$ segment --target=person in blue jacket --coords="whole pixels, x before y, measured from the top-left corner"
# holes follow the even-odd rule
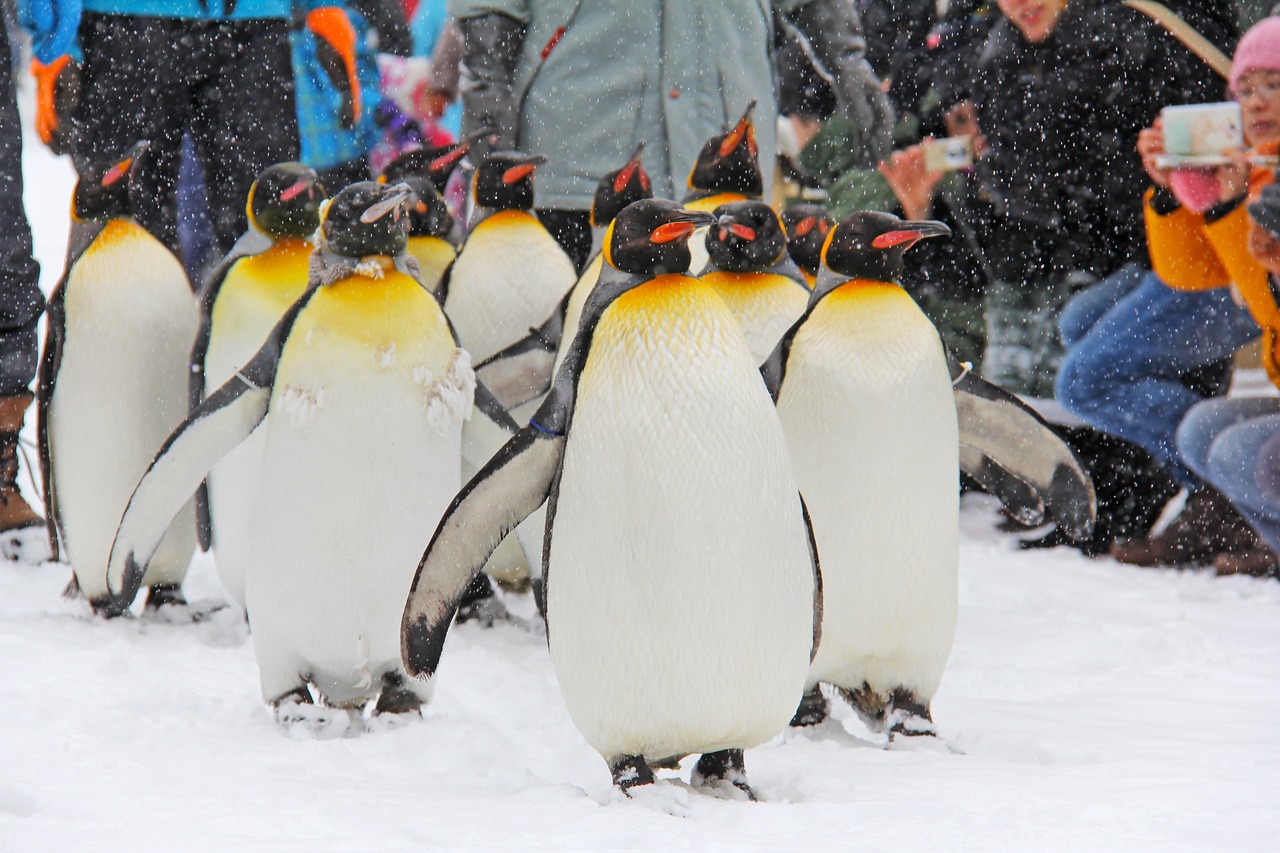
[[[360,113],[360,90],[356,75],[355,34],[343,9],[315,0],[27,0],[36,47],[33,69],[37,82],[37,131],[54,148],[68,149],[77,166],[115,156],[142,138],[153,143],[141,170],[138,220],[171,248],[178,249],[175,196],[184,133],[189,133],[204,173],[216,248],[223,254],[245,230],[244,199],[258,172],[277,162],[297,159],[299,146],[289,34],[295,15],[317,39],[323,65],[343,91],[343,122],[349,128]]]

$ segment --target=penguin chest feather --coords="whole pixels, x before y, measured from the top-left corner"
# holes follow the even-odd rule
[[[421,282],[429,289],[434,291],[446,269],[455,260],[456,254],[454,248],[446,240],[436,237],[427,236],[423,237],[409,237],[408,244],[409,251],[418,262]]]
[[[775,273],[740,273],[717,271],[705,273],[702,278],[726,303],[742,330],[756,364],[762,363],[772,352],[788,329],[803,315],[808,301],[808,295],[794,280]]]
[[[188,359],[198,323],[197,302],[179,262],[160,242],[131,221],[110,221],[70,270],[65,287],[65,339],[49,416],[50,451],[63,537],[81,589],[90,600],[106,595],[106,563],[116,528],[131,493],[169,432],[182,421],[187,409]],[[181,582],[194,547],[194,517],[190,504],[176,518],[150,565],[144,584]]]
[[[572,263],[546,229],[532,215],[519,211],[503,211],[486,218],[471,232],[452,270],[445,309],[457,332],[459,341],[478,362],[521,339],[550,316],[577,279]]]
[[[600,316],[579,381],[550,536],[547,587],[549,643],[568,711],[588,741],[604,755],[664,756],[756,745],[778,734],[794,710],[805,679],[812,636],[813,575],[799,500],[779,422],[731,314],[706,286],[685,276],[661,276],[622,295]]]
[[[319,289],[298,316],[282,351],[269,405],[258,492],[250,532],[258,558],[247,578],[246,595],[265,692],[273,673],[309,673],[333,702],[368,694],[369,679],[399,668],[399,620],[427,530],[432,530],[459,486],[461,427],[470,414],[475,385],[468,355],[454,345],[445,318],[432,297],[408,276],[392,272],[384,280],[354,276]]]
[[[865,680],[882,693],[905,686],[926,703],[938,686],[952,644],[957,610],[958,512],[958,443],[954,398],[943,351],[935,329],[906,293],[896,286],[853,282],[843,286],[819,302],[793,338],[778,404],[799,483],[810,511],[824,575],[824,616],[822,645],[814,662],[813,679],[858,689]]]

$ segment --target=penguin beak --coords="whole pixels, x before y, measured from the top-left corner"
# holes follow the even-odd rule
[[[365,224],[370,224],[383,218],[389,213],[393,214],[395,221],[398,221],[405,204],[414,194],[411,188],[405,184],[397,184],[388,191],[384,198],[367,208],[360,216],[360,221]]]
[[[546,163],[546,157],[541,155],[537,155],[530,158],[521,164],[511,167],[504,171],[502,178],[503,183],[509,185],[517,183],[532,174],[538,166]]]
[[[747,241],[753,241],[756,237],[756,231],[749,227],[738,222],[730,215],[727,214],[720,217],[717,221],[720,231],[721,240],[725,239],[726,232]]]
[[[119,162],[106,172],[101,181],[102,187],[109,187],[116,183],[122,178],[129,174],[136,160],[146,151],[150,148],[150,141],[143,140],[136,143],[128,150]]]
[[[461,159],[468,153],[475,142],[494,131],[491,127],[485,127],[462,138],[454,148],[429,162],[427,166],[428,172],[440,171],[449,167]]]
[[[921,239],[942,236],[948,236],[952,233],[950,228],[941,222],[933,221],[907,221],[901,223],[899,228],[876,236],[872,241],[872,247],[883,250],[898,247],[908,249]]]
[[[669,242],[687,237],[699,228],[715,224],[716,220],[711,214],[697,211],[684,211],[671,220],[655,228],[650,235],[650,241],[654,243],[664,243]]]
[[[754,100],[749,103],[740,120],[722,142],[719,148],[719,157],[724,158],[729,156],[745,139],[748,144],[748,149],[754,157],[756,150],[753,127],[751,121],[751,114],[758,103]]]

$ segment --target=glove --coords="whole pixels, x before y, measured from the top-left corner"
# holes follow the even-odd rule
[[[871,168],[887,157],[892,147],[893,111],[873,71],[865,59],[866,45],[857,13],[853,5],[845,0],[810,0],[789,14],[789,18],[813,50],[814,56],[831,83],[839,107],[855,131],[862,133],[860,167]]]
[[[72,146],[72,134],[70,118],[77,110],[80,94],[80,66],[65,53],[48,64],[42,64],[37,58],[31,61],[30,70],[36,82],[36,105],[35,128],[41,140],[55,154],[70,154]]]
[[[463,19],[458,22],[463,38],[464,46],[460,69],[459,90],[464,107],[462,130],[464,137],[481,130],[492,129],[492,134],[474,143],[472,155],[477,161],[490,151],[516,148],[518,129],[518,117],[513,88],[514,74],[526,33],[525,26],[515,19],[500,13],[493,12]]]
[[[305,26],[316,37],[316,53],[320,64],[343,99],[339,118],[341,127],[349,130],[354,128],[361,113],[361,89],[356,70],[356,32],[345,12],[338,7],[328,6],[315,9],[306,15]]]
[[[70,51],[78,30],[81,14],[81,0],[29,0],[28,10],[33,37],[33,52],[36,59],[44,65],[49,65]]]

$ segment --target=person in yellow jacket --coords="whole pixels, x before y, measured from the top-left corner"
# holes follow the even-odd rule
[[[1210,561],[1218,554],[1256,549],[1260,543],[1254,531],[1219,491],[1199,477],[1180,452],[1175,435],[1182,420],[1205,396],[1188,386],[1183,376],[1227,357],[1263,332],[1266,339],[1264,362],[1273,377],[1279,376],[1274,332],[1280,329],[1280,316],[1263,267],[1249,255],[1246,199],[1271,180],[1271,171],[1253,165],[1280,149],[1280,18],[1266,18],[1244,35],[1236,49],[1228,88],[1242,106],[1246,148],[1231,153],[1228,164],[1202,169],[1171,169],[1163,167],[1164,135],[1160,120],[1139,135],[1138,149],[1153,186],[1146,194],[1144,206],[1152,273],[1131,266],[1082,294],[1062,312],[1061,333],[1069,348],[1056,380],[1056,395],[1067,409],[1089,425],[1138,444],[1154,455],[1189,493],[1184,510],[1160,536],[1115,543],[1111,554],[1121,561],[1142,565],[1177,565]]]

